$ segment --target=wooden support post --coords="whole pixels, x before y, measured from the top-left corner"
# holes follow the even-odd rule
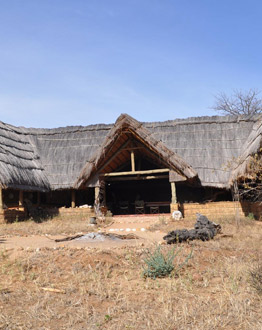
[[[19,207],[23,207],[23,192],[21,189],[19,192]]]
[[[3,210],[3,197],[2,188],[0,188],[0,211]]]
[[[38,190],[37,195],[37,206],[39,206],[41,202],[41,194]]]
[[[177,202],[176,189],[175,182],[171,182],[171,196],[172,194],[171,202],[172,204],[176,204]]]
[[[99,194],[100,188],[101,187],[97,186],[95,188],[95,201],[99,198]]]
[[[134,172],[135,172],[135,157],[133,149],[131,152],[131,171]]]
[[[104,180],[101,180],[100,183],[100,195],[103,195],[101,196],[102,198],[102,205],[106,206],[106,184]]]
[[[71,195],[71,207],[74,208],[76,207],[76,191],[74,190],[72,190]]]

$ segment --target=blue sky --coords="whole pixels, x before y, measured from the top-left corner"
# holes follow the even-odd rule
[[[209,108],[214,104],[214,95],[221,91],[231,94],[234,89],[244,89],[255,88],[262,91],[261,41],[262,23],[262,2],[258,0],[196,0],[12,0],[0,0],[0,120],[14,125],[30,127],[54,127],[70,125],[86,125],[96,123],[111,123],[122,113],[127,113],[142,121],[157,121],[194,116],[213,115],[217,114]]]

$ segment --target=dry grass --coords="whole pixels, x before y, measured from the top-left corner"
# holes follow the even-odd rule
[[[0,272],[0,329],[153,329],[262,329],[262,298],[250,285],[250,269],[262,259],[261,243],[262,225],[254,221],[237,228],[234,224],[223,224],[223,232],[233,234],[233,238],[217,236],[213,241],[206,242],[194,241],[194,253],[193,257],[178,276],[154,280],[141,278],[144,249],[140,247],[129,247],[107,250],[89,249],[76,250],[63,248],[56,250],[43,249],[38,252],[25,252],[15,260],[10,258],[4,251],[1,255]],[[45,292],[42,287],[59,289],[65,293]],[[183,245],[184,254],[189,253],[192,243]],[[166,245],[166,249],[172,248]]]
[[[47,220],[40,222],[36,222],[30,219],[31,220],[24,221],[5,224],[0,224],[0,231],[1,235],[22,235],[20,236],[29,235],[38,235],[51,234],[55,235],[64,234],[74,234],[80,232],[86,232],[90,231],[89,222],[89,218],[81,216],[74,215],[74,217],[70,216],[60,216],[60,215]],[[94,227],[91,231],[96,231]]]

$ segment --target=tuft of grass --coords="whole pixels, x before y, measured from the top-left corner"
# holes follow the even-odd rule
[[[175,246],[166,252],[164,252],[162,247],[159,245],[152,251],[146,249],[146,255],[144,259],[145,264],[143,274],[144,277],[154,278],[153,279],[166,277],[166,276],[170,275],[173,271],[177,274],[180,269],[185,265],[192,256],[193,248],[187,256],[184,261],[175,268],[174,260],[180,253],[183,247],[178,248]]]
[[[262,265],[260,262],[259,264],[255,266],[249,271],[250,285],[256,290],[259,295],[262,295]]]

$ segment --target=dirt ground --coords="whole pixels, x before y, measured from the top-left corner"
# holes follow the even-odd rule
[[[120,229],[137,229],[131,232],[139,238],[120,241],[88,243],[80,241],[56,242],[52,239],[74,235],[81,229],[84,234],[86,227],[79,223],[74,227],[54,221],[46,224],[14,224],[8,227],[0,225],[0,232],[4,233],[0,238],[0,329],[161,329],[262,329],[262,297],[252,284],[250,271],[262,262],[262,250],[261,246],[262,228],[261,223],[244,219],[239,225],[227,219],[221,222],[223,234],[216,236],[214,240],[206,242],[196,241],[182,244],[178,247],[161,245],[164,254],[176,247],[178,254],[174,261],[175,269],[170,277],[153,280],[142,276],[146,251],[153,251],[166,233],[172,229],[192,227],[194,222],[184,220],[176,223],[160,218],[148,222],[137,219],[123,224],[120,220],[100,230],[112,233],[131,233]],[[186,258],[193,250],[193,257],[185,263]],[[59,235],[54,235],[55,228],[59,228]],[[113,228],[120,231],[109,231]],[[138,230],[145,227],[146,231]],[[95,230],[89,227],[88,231]]]
[[[16,256],[20,252],[24,250],[36,250],[38,251],[44,248],[54,249],[63,247],[68,248],[94,248],[107,249],[121,247],[134,246],[138,247],[140,246],[144,246],[145,242],[149,242],[156,243],[161,241],[165,233],[158,231],[160,232],[154,233],[149,232],[143,233],[136,233],[137,239],[125,239],[118,241],[114,241],[109,239],[105,239],[105,241],[96,241],[92,242],[83,240],[75,240],[60,242],[55,242],[56,239],[62,239],[68,237],[64,235],[50,235],[46,236],[42,235],[26,236],[28,237],[20,236],[14,236],[10,237],[0,238],[0,249],[8,251],[12,256]]]
[[[17,255],[17,253],[26,250],[40,250],[44,248],[50,248],[54,249],[62,247],[69,248],[100,248],[104,249],[131,246],[143,246],[145,242],[154,244],[160,242],[165,234],[166,233],[159,230],[155,231],[149,231],[149,228],[159,223],[159,219],[156,217],[143,217],[129,217],[125,218],[121,217],[117,217],[110,225],[103,227],[96,226],[94,227],[86,226],[85,231],[76,234],[83,234],[90,232],[100,232],[120,235],[124,235],[132,233],[137,238],[133,239],[124,239],[120,241],[119,240],[115,241],[108,239],[104,241],[96,241],[74,240],[59,242],[55,242],[56,239],[61,239],[75,235],[76,233],[64,234],[56,235],[41,233],[41,235],[37,234],[23,233],[16,234],[11,231],[5,235],[0,236],[0,249],[4,250],[8,250],[10,255]],[[181,222],[180,227],[186,225]]]

